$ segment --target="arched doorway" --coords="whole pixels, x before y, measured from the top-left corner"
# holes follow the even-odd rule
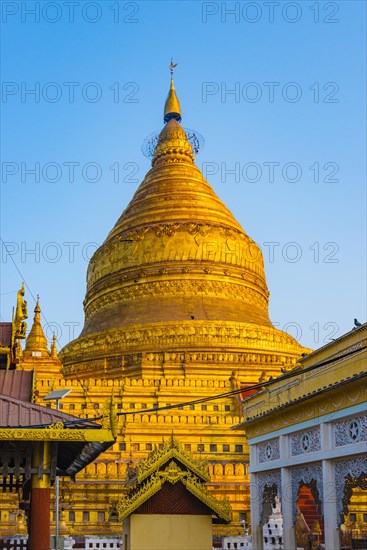
[[[321,503],[315,480],[310,481],[312,482],[306,484],[300,481],[297,499],[296,528],[296,535],[297,547],[306,550],[322,548],[320,545],[324,543],[324,528],[323,517],[321,511]]]

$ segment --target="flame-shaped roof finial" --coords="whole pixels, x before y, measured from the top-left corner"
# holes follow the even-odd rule
[[[173,58],[171,58],[171,63],[169,67],[171,76],[170,89],[165,103],[164,114],[164,122],[166,123],[173,118],[179,122],[181,121],[181,110],[179,101],[177,97],[174,85],[173,74],[174,69],[176,68],[178,64],[173,62]]]

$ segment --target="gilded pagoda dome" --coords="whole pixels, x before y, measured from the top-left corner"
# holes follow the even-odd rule
[[[180,106],[172,80],[164,112],[165,123],[154,150],[151,167],[132,199],[101,246],[91,258],[87,275],[87,290],[84,303],[85,323],[81,336],[61,351],[65,376],[74,372],[90,374],[101,369],[104,361],[104,372],[119,365],[126,353],[137,352],[153,353],[163,349],[186,349],[189,341],[191,347],[247,347],[249,337],[256,340],[256,347],[272,349],[281,348],[288,355],[299,355],[302,348],[288,335],[273,328],[268,315],[268,291],[265,278],[263,257],[259,247],[246,233],[214,191],[194,162],[193,148],[182,125]]]

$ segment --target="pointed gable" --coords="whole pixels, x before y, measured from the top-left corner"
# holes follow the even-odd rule
[[[163,448],[155,450],[130,473],[129,481],[131,488],[127,495],[123,496],[117,506],[120,521],[133,513],[214,515],[222,522],[230,522],[231,510],[228,501],[221,501],[214,497],[204,485],[209,479],[208,467],[206,463],[195,459],[181,448],[178,441],[172,436],[168,441],[164,443]]]

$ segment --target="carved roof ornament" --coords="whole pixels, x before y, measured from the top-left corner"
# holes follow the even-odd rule
[[[136,476],[138,483],[140,483],[154,472],[156,472],[160,469],[162,465],[175,458],[192,471],[200,478],[204,481],[210,481],[209,472],[207,462],[200,459],[194,459],[192,455],[184,451],[176,438],[172,434],[169,439],[164,442],[162,448],[159,448],[150,453],[147,458],[139,463],[136,472]]]
[[[163,443],[163,447],[150,454],[147,459],[140,462],[134,472],[134,476],[130,481],[135,482],[133,489],[121,498],[117,505],[120,521],[130,515],[162,488],[164,483],[167,482],[173,485],[181,481],[190,493],[203,503],[222,520],[229,523],[231,516],[231,508],[228,500],[218,500],[207,489],[204,484],[209,479],[207,464],[202,461],[195,460],[190,454],[183,451],[178,441],[173,436]]]

